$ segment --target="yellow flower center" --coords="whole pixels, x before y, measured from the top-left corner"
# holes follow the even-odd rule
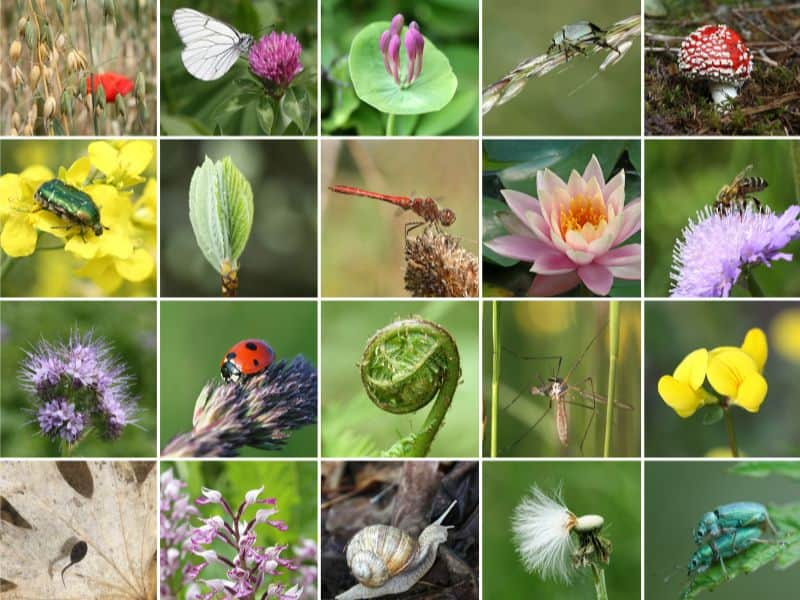
[[[607,225],[606,213],[602,202],[594,202],[592,199],[579,195],[571,198],[568,207],[562,206],[560,213],[560,228],[562,237],[566,237],[568,231],[582,231],[594,240]]]

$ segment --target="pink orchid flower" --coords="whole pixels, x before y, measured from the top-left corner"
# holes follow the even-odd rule
[[[625,205],[625,173],[622,169],[606,184],[598,159],[593,155],[582,176],[573,170],[567,183],[547,168],[537,173],[538,200],[524,193],[508,189],[501,192],[513,214],[506,217],[503,222],[510,234],[487,241],[486,246],[502,256],[533,263],[530,270],[536,275],[528,292],[530,296],[552,296],[564,293],[583,283],[593,293],[602,297],[609,294],[614,278],[641,280],[641,244],[620,245],[641,228],[641,203],[639,197]]]

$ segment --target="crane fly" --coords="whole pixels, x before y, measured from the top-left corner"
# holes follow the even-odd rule
[[[335,193],[371,198],[390,203],[404,210],[408,210],[420,217],[423,221],[406,224],[406,234],[415,227],[426,224],[448,227],[456,221],[456,214],[450,209],[440,207],[437,202],[430,197],[423,198],[391,195],[368,191],[360,188],[342,185],[332,185],[328,188]]]
[[[564,377],[559,376],[563,357],[559,355],[532,357],[521,356],[506,348],[502,348],[522,360],[557,360],[556,373],[545,381],[539,375],[540,385],[530,387],[531,396],[542,396],[548,398],[548,407],[539,417],[519,438],[505,449],[510,450],[526,437],[549,413],[555,404],[555,424],[559,443],[564,450],[568,447],[569,439],[569,419],[567,405],[571,404],[592,410],[579,447],[583,455],[583,446],[594,418],[597,403],[607,404],[607,398],[594,392],[592,377],[585,378],[583,383],[589,382],[592,391],[587,391],[581,386],[574,385],[569,383],[570,378],[596,340],[604,332],[606,325],[604,324],[578,357]],[[633,410],[632,406],[619,401],[615,399],[614,406],[626,410]],[[503,410],[507,410],[523,395],[522,391]]]

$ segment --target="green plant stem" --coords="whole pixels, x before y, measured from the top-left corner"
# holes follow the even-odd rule
[[[608,596],[603,569],[594,563],[591,563],[591,567],[596,596],[598,600],[608,600]]]
[[[395,135],[394,131],[395,129],[395,114],[392,113],[388,115],[387,123],[386,128],[386,137],[390,137]]]
[[[796,141],[790,142],[790,150],[792,161],[795,192],[795,197],[800,199],[800,141],[794,140]]]
[[[619,351],[620,323],[619,312],[620,314],[620,305],[619,301],[615,300],[610,302],[609,311],[609,361],[608,376],[606,417],[604,437],[603,456],[608,458],[611,452],[615,387],[616,374]]]
[[[99,135],[99,128],[97,112],[97,100],[94,85],[94,70],[93,72],[94,59],[91,30],[90,21],[91,23],[88,5],[88,0],[84,0],[85,15],[87,32],[87,40],[89,48],[90,76],[90,89],[92,96],[92,113],[94,133],[95,137]]]
[[[751,270],[747,275],[747,288],[750,293],[752,297],[764,297],[764,292],[763,290],[756,280],[754,275]]]
[[[11,268],[17,261],[15,258],[7,256],[3,261],[0,267],[0,281],[6,276],[8,272]]]
[[[734,425],[733,418],[730,408],[725,408],[724,411],[726,428],[731,455],[735,458],[739,456]]]
[[[499,396],[500,352],[501,344],[498,324],[499,310],[497,301],[492,301],[492,332],[493,354],[493,366],[491,390],[491,403],[490,456],[494,459],[497,455],[497,423]]]

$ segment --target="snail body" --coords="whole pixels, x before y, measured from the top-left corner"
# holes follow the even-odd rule
[[[443,526],[442,522],[456,503],[454,500],[447,509],[436,521],[425,528],[417,540],[398,528],[386,525],[373,525],[360,530],[348,543],[346,551],[347,562],[353,575],[359,583],[336,597],[336,600],[356,600],[364,598],[375,598],[403,592],[409,589],[429,571],[435,561],[439,545],[447,541],[447,530],[452,526]]]

